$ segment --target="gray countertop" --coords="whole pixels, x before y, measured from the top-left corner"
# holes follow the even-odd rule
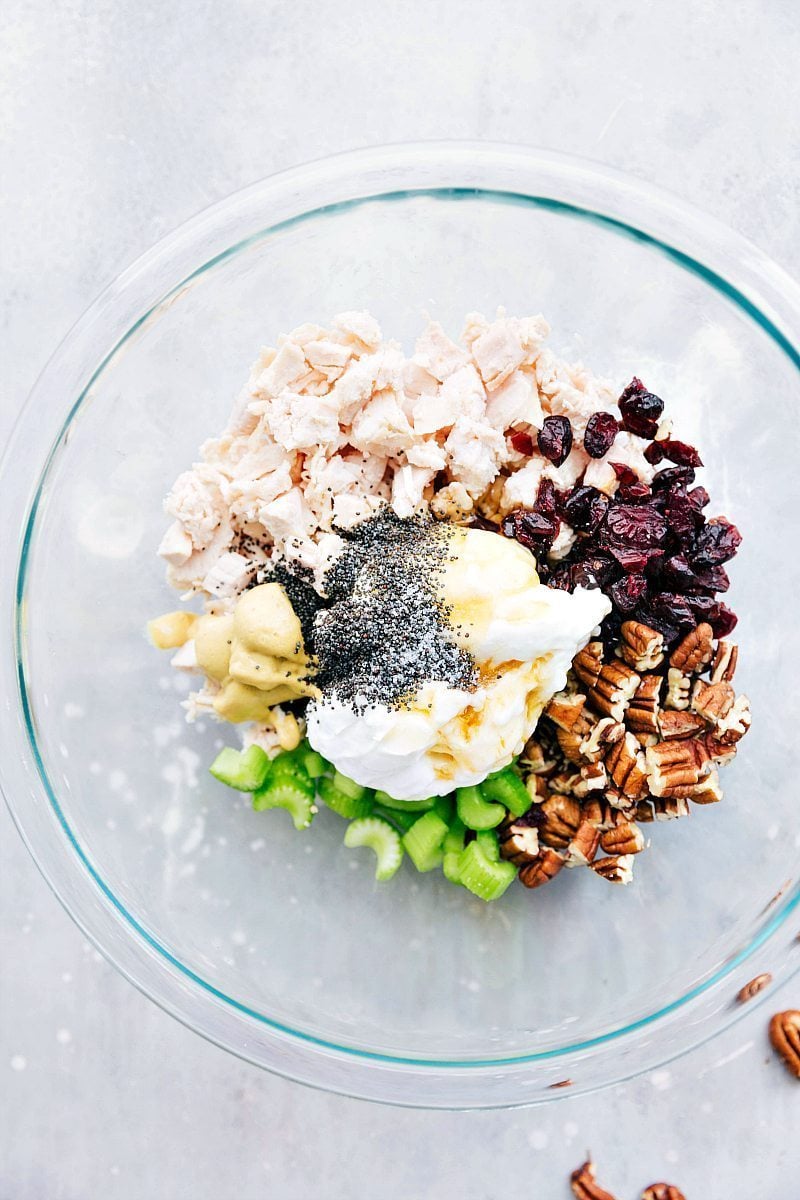
[[[333,151],[382,141],[446,137],[525,141],[590,156],[672,189],[750,236],[792,272],[800,271],[800,166],[796,137],[800,107],[800,24],[793,0],[675,0],[671,3],[502,0],[491,6],[466,0],[409,0],[405,5],[247,0],[154,3],[150,0],[6,0],[0,29],[0,138],[4,183],[0,219],[4,272],[0,433],[4,435],[47,355],[102,286],[151,243],[206,204],[277,169]],[[800,1006],[800,976],[717,1040],[661,1070],[609,1091],[532,1110],[463,1114],[393,1110],[318,1093],[260,1072],[202,1041],[145,1000],[88,945],[50,893],[1,809],[2,979],[0,994],[0,1197],[15,1200],[76,1200],[88,1197],[299,1200],[367,1196],[492,1200],[506,1194],[549,1200],[568,1196],[567,1174],[591,1147],[604,1184],[625,1200],[658,1177],[680,1184],[689,1200],[796,1200],[800,1088],[771,1056],[764,1029],[770,1010]]]

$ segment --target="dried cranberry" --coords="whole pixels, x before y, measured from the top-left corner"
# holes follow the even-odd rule
[[[651,548],[639,548],[611,543],[606,547],[626,573],[643,573],[654,556],[659,556],[664,552]]]
[[[501,533],[501,526],[497,523],[490,520],[480,515],[473,515],[467,524],[471,528],[475,528],[499,534]]]
[[[601,624],[601,636],[604,646],[605,655],[607,659],[613,659],[615,649],[619,645],[621,638],[621,626],[623,622],[623,615],[612,610]]]
[[[741,535],[736,527],[723,518],[718,518],[709,522],[698,535],[692,557],[693,563],[699,567],[719,565],[733,558],[737,551],[741,542]]]
[[[508,436],[512,446],[517,452],[529,457],[534,453],[534,443],[530,434],[524,431],[514,431]]]
[[[708,505],[710,501],[710,497],[705,488],[701,486],[697,486],[687,493],[690,501],[695,509],[699,512]]]
[[[687,626],[692,627],[697,623],[692,610],[685,597],[673,592],[665,592],[650,598],[651,609],[671,624],[680,627]]]
[[[620,484],[632,484],[638,481],[638,476],[627,464],[613,461],[609,463],[612,468]]]
[[[551,517],[555,517],[557,512],[557,492],[554,483],[549,479],[545,478],[540,481],[537,492],[535,507],[539,512]]]
[[[672,624],[659,612],[646,603],[638,607],[634,615],[637,620],[661,633],[668,647],[677,641],[680,634],[680,628]]]
[[[584,448],[589,456],[595,458],[601,458],[608,452],[616,438],[619,427],[617,420],[610,412],[594,412],[587,421],[583,440]]]
[[[654,475],[651,486],[654,492],[670,489],[676,484],[687,486],[695,481],[695,472],[693,468],[689,467],[676,466],[663,469]]]
[[[652,499],[652,494],[650,489],[645,483],[638,481],[620,484],[616,495],[616,499],[629,503],[638,504],[646,502]]]
[[[659,577],[670,588],[679,588],[684,591],[696,585],[696,576],[684,554],[678,554],[665,559],[660,565],[659,572]]]
[[[722,564],[713,566],[694,569],[694,587],[713,592],[726,592],[730,586],[730,580],[726,571]]]
[[[625,576],[610,587],[609,593],[614,606],[622,613],[626,615],[631,614],[647,592],[647,581],[644,575],[638,574],[630,574]]]
[[[655,434],[664,409],[664,404],[660,397],[646,390],[639,380],[635,378],[622,393],[618,402],[622,418],[623,428],[644,438],[652,438]]]
[[[559,590],[572,591],[573,587],[572,574],[572,569],[569,564],[563,563],[552,569],[547,580],[548,586]],[[540,566],[537,563],[537,572]]]
[[[670,461],[680,466],[691,467],[702,467],[703,463],[697,450],[688,444],[683,442],[667,438],[659,441],[654,441],[645,449],[644,456],[651,464],[656,465],[666,458]]]
[[[685,543],[693,539],[698,525],[698,513],[685,492],[679,486],[670,490],[667,494],[663,510],[663,514],[668,524],[670,531],[676,535],[680,541]]]
[[[557,467],[563,464],[569,455],[572,447],[573,439],[572,429],[569,419],[563,416],[549,416],[544,419],[542,428],[538,433],[537,440],[540,453]]]
[[[706,621],[715,616],[719,609],[719,604],[712,596],[687,594],[686,600],[694,615],[698,621]]]
[[[513,537],[522,545],[533,552],[540,553],[547,550],[558,533],[560,524],[557,517],[552,517],[529,509],[518,509],[508,515],[503,521],[503,533],[508,537]]]
[[[713,631],[716,638],[725,638],[731,633],[738,623],[738,617],[724,604],[720,603],[717,607],[717,611],[710,619]]]
[[[582,586],[588,588],[604,588],[609,585],[618,573],[618,568],[612,559],[602,554],[593,554],[585,557],[574,563],[571,569],[571,574],[573,586]]]
[[[575,531],[593,533],[603,521],[609,506],[609,498],[595,488],[588,486],[576,486],[561,504],[561,511],[564,518]]]
[[[650,504],[626,504],[614,501],[610,506],[606,520],[606,526],[615,542],[624,546],[629,546],[638,550],[659,545],[667,535],[668,527],[664,517]]]

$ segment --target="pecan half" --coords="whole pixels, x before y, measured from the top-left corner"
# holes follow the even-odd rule
[[[669,662],[671,666],[685,674],[700,674],[711,661],[713,654],[713,631],[710,625],[706,623],[701,623],[681,640],[672,652]]]
[[[614,745],[606,756],[605,763],[610,776],[617,788],[628,798],[635,800],[645,797],[647,790],[647,771],[645,759],[633,734],[627,733],[624,739]]]
[[[564,865],[569,868],[589,865],[595,858],[600,843],[600,832],[595,825],[588,820],[583,820],[579,826],[577,832],[567,848],[567,856]]]
[[[548,783],[551,792],[569,796],[580,779],[580,772],[570,772],[562,771],[549,778]]]
[[[672,796],[680,793],[681,789],[694,787],[705,773],[703,749],[696,739],[663,741],[645,751],[650,790],[655,797]]]
[[[716,803],[722,800],[723,795],[719,780],[718,772],[714,769],[702,778],[688,793],[688,797],[693,803],[702,805]]]
[[[603,665],[603,646],[601,641],[591,641],[573,659],[572,668],[575,676],[588,687],[593,687],[596,683]]]
[[[608,784],[608,777],[605,765],[601,761],[583,766],[580,771],[580,779],[573,789],[573,794],[583,800],[593,792],[602,792]]]
[[[532,889],[545,885],[560,872],[564,865],[564,856],[554,849],[544,847],[535,861],[521,868],[518,876],[523,885]]]
[[[737,994],[736,999],[739,1003],[746,1003],[763,990],[772,982],[772,975],[767,972],[756,976],[743,986]]]
[[[594,686],[589,687],[588,696],[594,708],[604,716],[612,717],[616,721],[623,721],[627,708],[639,685],[641,677],[631,668],[619,660],[603,665]]]
[[[717,726],[727,716],[734,704],[736,697],[732,685],[726,682],[708,684],[699,679],[695,685],[691,698],[691,708],[710,724]]]
[[[647,675],[642,678],[626,712],[626,723],[629,729],[636,734],[645,736],[648,740],[652,737],[656,741],[658,740],[659,726],[660,692],[663,679],[657,675]]]
[[[776,1014],[771,1018],[769,1026],[769,1036],[773,1047],[782,1058],[787,1068],[796,1078],[800,1079],[800,1010],[787,1010]]]
[[[544,709],[544,713],[559,729],[569,732],[582,726],[585,722],[585,731],[588,731],[589,723],[584,715],[586,697],[579,693],[568,693],[563,691],[555,694]]]
[[[691,678],[678,668],[670,667],[667,673],[667,688],[664,707],[679,710],[687,709],[689,705]]]
[[[601,832],[614,827],[619,819],[619,814],[604,798],[591,798],[583,805],[583,817],[597,827]]]
[[[501,857],[520,867],[533,861],[538,857],[540,849],[538,831],[536,825],[525,823],[521,820],[504,822],[498,833]]]
[[[598,1185],[595,1178],[596,1174],[594,1162],[586,1161],[571,1174],[570,1180],[572,1191],[577,1200],[616,1200],[613,1196]]]
[[[711,671],[711,683],[726,682],[732,682],[738,662],[738,648],[736,644],[720,641],[715,654]]]
[[[581,729],[567,730],[556,728],[556,739],[561,752],[568,762],[579,764],[584,761],[581,749],[585,734]]]
[[[690,815],[691,811],[688,801],[682,797],[670,798],[653,798],[652,803],[653,816],[656,821],[662,821],[676,819]]]
[[[661,1182],[649,1185],[643,1192],[641,1196],[641,1200],[686,1200],[684,1195],[676,1186]]]
[[[749,699],[744,694],[737,696],[732,706],[726,715],[716,723],[716,735],[721,741],[735,744],[747,733],[751,724],[751,715]]]
[[[737,747],[735,742],[723,740],[716,733],[708,733],[701,739],[695,739],[702,743],[703,750],[710,760],[720,765],[725,765],[730,762],[736,757]]]
[[[540,741],[532,737],[526,744],[520,757],[520,763],[524,766],[533,774],[545,774],[555,766],[555,761],[546,754]]]
[[[623,622],[621,629],[621,640],[618,652],[628,665],[638,671],[652,670],[662,662],[664,657],[664,639],[662,634],[641,622],[631,620]]]
[[[665,710],[660,713],[658,720],[662,740],[682,739],[691,737],[706,728],[703,718],[696,713],[685,710],[681,711],[675,710]]]
[[[633,856],[629,855],[607,857],[597,860],[590,864],[592,870],[598,875],[613,883],[626,885],[631,881],[633,872]]]
[[[636,824],[628,822],[623,822],[603,832],[600,837],[600,846],[606,854],[613,856],[625,856],[637,854],[645,848],[645,839],[643,834]]]
[[[609,747],[624,737],[625,727],[623,723],[616,721],[610,717],[603,717],[592,727],[580,746],[580,753],[582,757],[590,762],[597,762],[603,757]]]
[[[540,811],[543,818],[539,831],[539,839],[544,846],[559,849],[565,849],[575,836],[582,819],[581,808],[578,802],[570,796],[562,794],[554,794],[542,803]]]

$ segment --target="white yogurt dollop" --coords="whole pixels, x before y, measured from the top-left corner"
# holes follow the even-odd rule
[[[580,589],[571,594],[541,585],[532,556],[520,544],[490,532],[453,527],[451,556],[437,590],[448,609],[451,638],[470,652],[479,670],[476,691],[457,689],[440,682],[427,682],[400,708],[375,703],[359,707],[330,695],[311,703],[308,712],[309,743],[346,775],[365,786],[381,789],[398,799],[413,800],[450,793],[456,787],[474,785],[518,756],[535,728],[544,705],[564,685],[572,659],[612,607],[601,591]]]

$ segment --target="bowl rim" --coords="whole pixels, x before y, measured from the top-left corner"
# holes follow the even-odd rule
[[[12,816],[40,871],[79,927],[132,983],[167,1011],[214,1042],[256,1064],[307,1083],[361,1097],[414,1106],[487,1107],[537,1103],[595,1090],[677,1057],[719,1033],[743,1013],[718,1002],[722,980],[728,997],[758,946],[781,954],[792,939],[786,918],[800,903],[800,889],[775,899],[773,915],[746,948],[680,998],[638,1021],[583,1042],[530,1055],[452,1062],[388,1055],[332,1043],[276,1023],[220,992],[175,958],[122,906],[87,858],[64,817],[40,756],[24,677],[25,568],[42,487],[61,439],[89,389],[129,336],[214,264],[290,224],[364,202],[413,194],[488,195],[589,217],[626,235],[649,243],[720,290],[757,322],[800,370],[800,289],[783,270],[746,239],[673,195],[600,164],[530,147],[474,142],[423,142],[351,151],[289,169],[235,193],[188,220],[146,252],[111,283],[72,328],[48,362],[19,415],[2,460],[0,494],[13,518],[3,524],[6,560],[18,563],[17,580],[2,589],[7,633],[1,648],[7,712],[0,780]],[[671,1044],[653,1054],[652,1035],[680,1011],[693,1013],[691,1037],[675,1025]],[[34,482],[13,471],[14,460],[42,464]],[[583,1073],[569,1090],[553,1089],[563,1076]],[[60,395],[77,396],[63,417]],[[800,968],[788,955],[784,974]],[[722,1010],[723,1020],[710,1029],[711,1020]],[[110,348],[97,362],[98,345]]]

